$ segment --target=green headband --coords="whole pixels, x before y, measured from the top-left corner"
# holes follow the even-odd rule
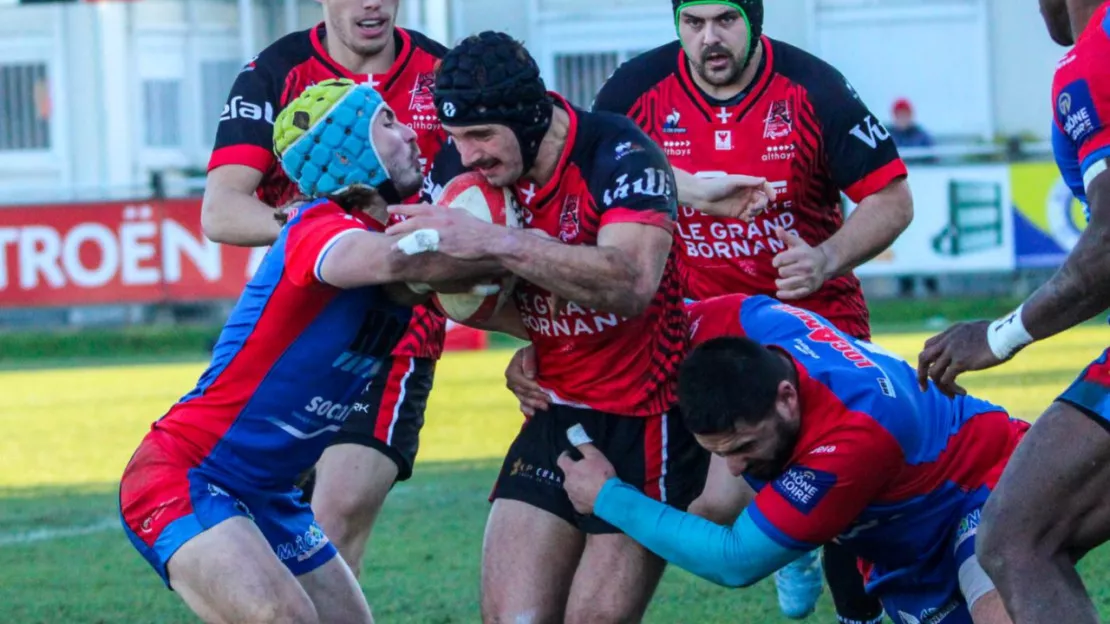
[[[740,13],[744,20],[749,32],[751,32],[751,24],[746,11],[738,3],[725,0],[690,0],[685,2],[681,2],[675,9],[675,22],[676,34],[679,30],[679,17],[682,10],[689,7],[703,5],[722,4],[734,8]]]

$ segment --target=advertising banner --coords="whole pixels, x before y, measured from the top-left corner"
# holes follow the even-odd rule
[[[1081,204],[1066,186],[1055,163],[1048,162],[1034,163],[1020,163],[1011,165],[1011,186],[1013,195],[1016,263],[1019,268],[1051,268],[1059,266],[1075,244],[1086,223]]]
[[[216,244],[202,236],[200,222],[200,201],[196,199],[0,207],[0,307],[66,306],[111,303],[148,303],[236,298],[264,255],[266,248],[249,249]]]
[[[1014,226],[1011,205],[1009,166],[1000,164],[950,167],[934,166],[911,167],[908,179],[914,200],[914,218],[911,224],[887,251],[856,269],[859,276],[934,274],[1012,270],[1014,266]],[[848,205],[849,213],[855,206]]]

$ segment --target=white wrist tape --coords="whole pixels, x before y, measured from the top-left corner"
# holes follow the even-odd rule
[[[988,329],[988,343],[995,357],[1003,361],[1007,360],[1020,349],[1034,341],[1022,322],[1022,317],[1023,304],[1010,314],[991,323]]]
[[[439,246],[440,238],[438,231],[433,229],[420,229],[409,234],[398,240],[396,244],[398,249],[408,255],[414,255],[420,253],[437,251]]]
[[[583,444],[592,443],[592,440],[583,427],[580,424],[576,424],[567,429],[567,437],[571,444],[575,446],[579,446]]]

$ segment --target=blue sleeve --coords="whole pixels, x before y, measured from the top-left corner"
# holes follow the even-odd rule
[[[746,509],[732,527],[721,526],[689,513],[683,512],[651,498],[614,477],[604,485],[595,502],[594,514],[616,527],[659,556],[694,574],[718,584],[730,587],[745,587],[751,585],[803,555],[804,551],[786,548],[775,541],[755,524]]]
[[[1087,205],[1082,175],[1080,168],[1078,150],[1073,142],[1060,128],[1055,121],[1052,125],[1052,132],[1051,139],[1055,159],[1063,179],[1076,198],[1085,206]]]

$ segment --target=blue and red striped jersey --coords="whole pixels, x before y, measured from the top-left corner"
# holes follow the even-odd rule
[[[947,545],[954,519],[982,504],[1029,424],[1010,418],[1001,407],[970,396],[947,397],[931,384],[925,392],[918,387],[916,371],[908,362],[874,344],[848,336],[821,316],[764,296],[731,295],[690,304],[692,341],[695,345],[718,336],[744,336],[782,351],[794,361],[802,410],[800,434],[785,473],[770,483],[747,479],[758,492],[751,510],[752,518],[771,537],[788,548],[808,550],[834,539],[875,566],[871,587],[884,581],[882,570],[903,570],[923,564]]]
[[[172,434],[182,450],[197,466],[229,484],[243,484],[249,487],[290,487],[299,473],[315,464],[331,436],[338,432],[356,398],[398,342],[410,319],[412,309],[394,304],[378,286],[344,290],[326,284],[319,273],[324,259],[339,239],[357,231],[382,230],[382,226],[364,214],[350,214],[327,200],[306,205],[293,215],[244,290],[217,341],[210,364],[193,390],[183,397],[152,427]]]
[[[1086,193],[1086,187],[1094,176],[1106,169],[1110,153],[1110,128],[1106,125],[1110,118],[1110,2],[1105,2],[1093,15],[1085,30],[1078,37],[1075,45],[1058,63],[1053,82],[1054,122],[1052,128],[1052,139],[1055,157],[1063,177],[1071,191],[1082,203],[1089,216]]]

